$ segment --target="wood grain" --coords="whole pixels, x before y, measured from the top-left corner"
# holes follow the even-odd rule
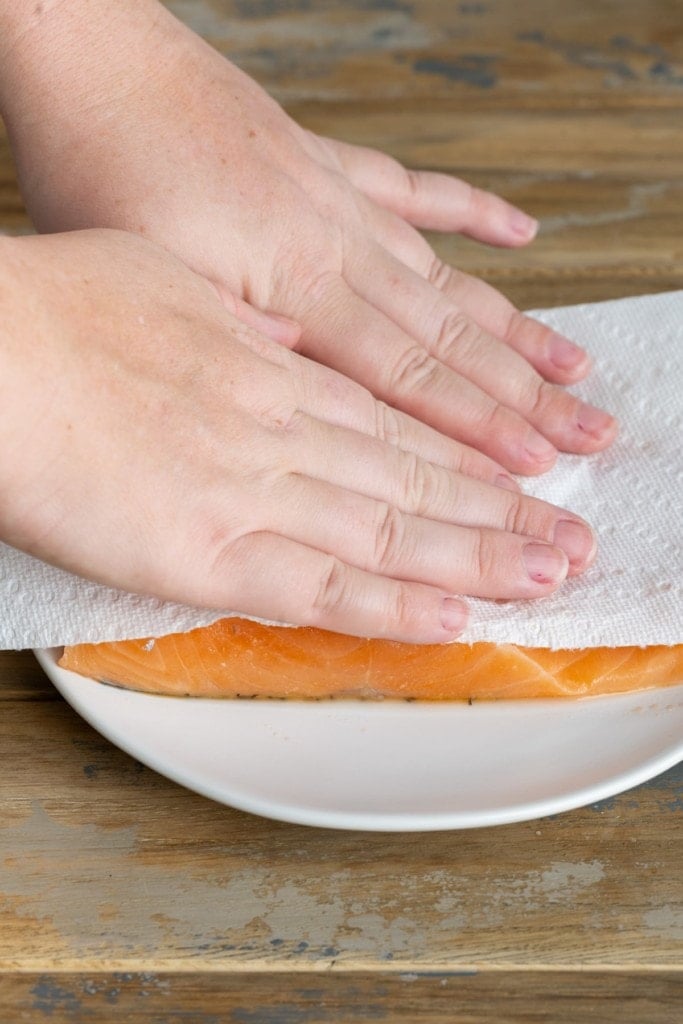
[[[495,829],[404,836],[325,831],[270,822],[214,804],[171,783],[101,739],[59,699],[28,651],[0,656],[0,1022],[195,1024],[334,1024],[370,1020],[465,1024],[578,1024],[674,1024],[680,1017],[683,946],[682,834],[683,772],[680,767],[627,793],[571,813]],[[526,207],[541,220],[540,237],[525,251],[492,250],[453,236],[430,238],[443,258],[494,283],[525,308],[589,301],[683,287],[683,11],[679,0],[472,0],[347,0],[171,0],[168,6],[261,81],[303,123],[315,130],[386,150],[408,164],[457,173]],[[29,232],[6,140],[0,136],[0,231]]]
[[[321,1024],[355,1024],[372,1021],[433,1024],[487,1024],[504,1019],[505,1024],[621,1024],[626,1019],[649,1024],[675,1024],[683,993],[680,975],[670,971],[650,975],[639,972],[529,972],[407,972],[383,975],[355,972],[339,974],[307,973],[294,975],[239,973],[224,975],[213,973],[120,972],[97,975],[65,973],[25,974],[0,983],[0,1019],[63,1024],[86,1021],[90,1024]]]

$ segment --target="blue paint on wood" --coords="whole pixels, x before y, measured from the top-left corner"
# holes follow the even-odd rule
[[[659,810],[667,812],[683,812],[683,761],[677,766],[631,790],[602,800],[590,805],[590,809],[599,813],[614,811],[637,810],[646,800],[648,804],[656,803]]]
[[[660,61],[651,65],[648,71],[649,77],[653,80],[663,84],[677,86],[683,86],[683,73],[677,72],[669,62],[664,61]]]
[[[539,30],[518,33],[517,38],[522,41],[535,43],[561,55],[569,62],[586,68],[608,72],[624,81],[643,80],[666,86],[683,87],[683,66],[672,58],[662,46],[656,43],[640,43],[624,33],[611,36],[604,49],[554,38]],[[628,57],[651,57],[648,66],[639,70],[628,62]]]
[[[362,9],[377,10],[383,10],[396,11],[407,14],[413,14],[414,10],[414,4],[400,0],[366,0],[362,5]]]
[[[291,992],[291,1001],[283,1005],[255,1008],[234,1008],[229,1017],[231,1024],[309,1024],[325,1022],[332,1024],[338,1024],[339,1016],[339,1006],[329,1008],[319,1001],[316,1005],[307,1007],[292,1005],[303,995],[303,991],[296,991]],[[344,1018],[355,1017],[362,1021],[385,1020],[388,1015],[387,1009],[378,1003],[368,1004],[361,995],[356,1005],[345,1003],[343,1007]]]
[[[66,1016],[77,1020],[81,1018],[82,1012],[82,1000],[72,991],[59,984],[55,978],[49,975],[42,975],[30,990],[33,997],[32,1009],[46,1017],[52,1017],[58,1010],[62,1018]]]
[[[311,0],[235,0],[236,13],[242,18],[265,18],[290,13],[311,10]]]
[[[233,1008],[230,1017],[231,1024],[310,1024],[315,1021],[319,1022],[321,1018],[321,1007],[296,1007],[290,1004],[252,1009],[244,1008]]]
[[[483,89],[493,88],[497,83],[498,77],[495,65],[498,58],[493,55],[468,54],[457,57],[449,58],[422,57],[413,62],[413,69],[416,73],[438,75],[451,81],[460,82]]]

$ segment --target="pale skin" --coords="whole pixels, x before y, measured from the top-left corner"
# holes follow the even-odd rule
[[[318,138],[297,126],[260,88],[152,2],[88,0],[18,4],[0,0],[0,96],[29,210],[43,232],[75,232],[0,243],[3,380],[0,537],[57,564],[112,585],[165,598],[347,632],[422,642],[449,641],[461,631],[468,613],[459,595],[510,598],[543,597],[592,562],[596,548],[590,528],[573,514],[521,495],[507,473],[540,473],[552,466],[558,450],[588,453],[609,445],[617,428],[609,415],[581,404],[561,387],[588,372],[585,353],[522,315],[490,287],[440,264],[414,226],[463,232],[493,244],[516,245],[530,240],[534,226],[514,207],[445,176],[409,173],[383,155]]]

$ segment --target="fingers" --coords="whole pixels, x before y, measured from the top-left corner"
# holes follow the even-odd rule
[[[520,487],[500,464],[473,448],[447,437],[438,431],[374,398],[370,391],[336,371],[292,352],[247,328],[240,328],[235,340],[241,344],[231,355],[231,386],[233,394],[240,397],[243,406],[268,426],[289,429],[301,412],[326,422],[371,437],[453,471],[514,491]],[[235,321],[226,315],[226,324],[232,335],[236,335]],[[259,378],[259,388],[254,388],[254,375]],[[265,362],[260,363],[254,363],[254,357]]]
[[[344,427],[368,436],[455,472],[512,490],[520,489],[514,479],[506,473],[502,465],[473,448],[452,439],[412,417],[374,398],[370,392],[341,374],[317,363],[301,358],[297,365],[299,407],[311,416],[335,426]]]
[[[586,352],[564,336],[517,310],[513,304],[492,286],[439,260],[425,239],[402,218],[369,202],[364,213],[374,237],[387,252],[428,281],[484,329],[516,350],[546,379],[555,383],[570,384],[584,378],[591,369],[591,360]]]
[[[528,537],[493,529],[466,527],[406,514],[394,506],[329,484],[300,477],[290,477],[281,488],[281,501],[278,508],[271,508],[272,524],[270,530],[333,555],[345,563],[371,573],[395,579],[432,585],[451,593],[494,599],[531,599],[549,595],[566,578],[569,560],[561,549]]]
[[[434,259],[424,276],[448,299],[479,324],[483,329],[503,341],[522,356],[547,380],[561,384],[570,384],[582,379],[590,372],[591,360],[586,352],[567,338],[536,320],[520,312],[497,290],[484,282]]]
[[[261,532],[250,534],[233,543],[204,578],[201,590],[193,600],[209,607],[238,607],[241,613],[298,625],[307,625],[364,637],[370,636],[412,643],[443,643],[454,639],[463,630],[468,617],[465,603],[437,587],[397,580],[358,569],[329,554],[273,533]]]
[[[533,598],[550,594],[566,577],[568,561],[564,551],[528,537],[490,529],[462,527],[403,513],[396,507],[325,482],[291,473],[270,491],[268,504],[254,515],[263,520],[258,530],[229,543],[202,579],[201,592],[190,596],[198,603],[225,607],[238,606],[243,613],[366,636],[370,635],[412,642],[438,643],[451,639],[464,627],[466,615],[454,592],[484,597]]]
[[[545,382],[520,355],[485,331],[423,279],[390,257],[383,257],[379,249],[370,255],[375,273],[370,280],[361,262],[350,267],[350,283],[366,300],[383,309],[406,333],[422,344],[427,352],[443,366],[460,374],[498,402],[519,414],[558,449],[576,453],[590,453],[606,447],[614,439],[615,423],[611,416],[580,401],[566,391]],[[434,369],[433,380],[445,374]]]
[[[417,227],[439,231],[458,232],[485,243],[501,246],[517,247],[529,243],[535,235],[538,225],[533,218],[494,194],[480,190],[459,179],[440,173],[408,170],[392,158],[375,150],[326,139],[325,143],[332,149],[351,183],[377,204],[390,210]]]
[[[320,528],[332,537],[343,531],[353,547],[364,530],[370,534],[377,515],[377,503],[387,506],[427,521],[520,535],[560,547],[567,557],[569,572],[573,575],[586,569],[595,556],[595,539],[588,525],[578,517],[551,504],[455,473],[396,448],[389,448],[379,440],[302,415],[283,440],[286,449],[282,461],[291,468],[278,483],[273,509],[289,508],[301,529]],[[348,510],[348,524],[335,513],[335,505]],[[287,529],[288,535],[300,540],[305,539],[292,531],[298,527],[293,521]],[[345,548],[334,552],[348,561],[354,561]],[[459,589],[471,594],[476,593],[461,581]],[[487,596],[513,596],[499,590]],[[325,485],[316,491],[314,481]],[[448,563],[448,551],[441,552]]]
[[[511,472],[535,474],[548,470],[556,459],[556,448],[518,413],[502,405],[471,382],[430,355],[427,349],[371,305],[354,293],[342,279],[325,282],[325,288],[308,296],[308,309],[302,309],[298,315],[304,326],[301,347],[303,352],[352,376],[381,399],[466,445],[476,448]]]

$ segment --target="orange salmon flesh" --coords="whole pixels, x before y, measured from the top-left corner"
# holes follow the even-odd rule
[[[62,667],[100,681],[154,694],[219,698],[251,697],[314,699],[344,697],[416,699],[434,701],[589,696],[662,687],[683,682],[683,645],[554,651],[488,643],[435,645],[415,645],[389,641],[360,639],[313,628],[271,627],[232,617],[189,632],[150,639],[67,646],[58,664]]]

